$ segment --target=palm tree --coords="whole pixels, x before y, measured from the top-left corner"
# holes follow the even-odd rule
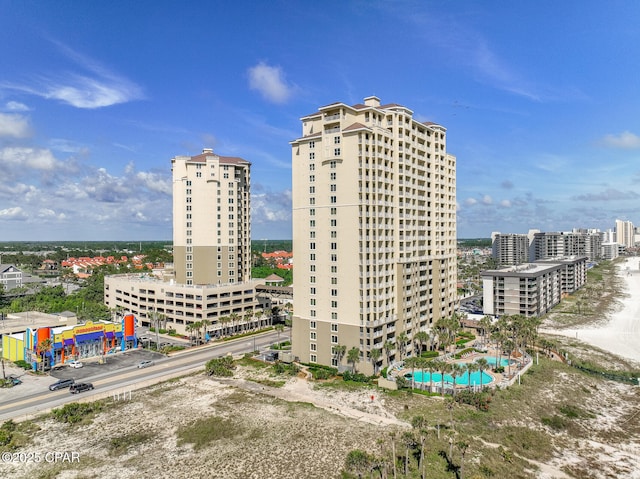
[[[207,332],[208,326],[212,325],[211,324],[211,321],[207,319],[203,319],[200,323],[201,323],[201,327],[203,328],[203,339],[206,339]]]
[[[461,456],[460,475],[460,479],[463,479],[464,475],[464,458],[466,453],[469,446],[469,444],[463,441],[459,441],[457,444],[459,451],[460,449]]]
[[[510,339],[506,339],[503,344],[503,348],[507,351],[508,357],[508,376],[510,376],[511,368],[511,355],[514,349],[514,341]]]
[[[471,374],[478,371],[478,367],[477,363],[473,362],[471,362],[466,364],[466,369],[468,377],[468,390],[471,390]]]
[[[192,333],[194,329],[194,324],[192,323],[190,323],[185,326],[185,328],[186,332],[190,334],[189,335],[190,345],[193,346],[193,337]]]
[[[492,325],[492,319],[490,316],[486,315],[480,319],[479,324],[480,327],[482,331],[483,344],[485,344],[486,346],[487,334],[490,330]]]
[[[369,356],[374,368],[374,375],[377,374],[377,370],[378,362],[380,358],[382,355],[382,350],[378,348],[375,348],[370,351]]]
[[[366,452],[358,449],[349,452],[345,461],[345,469],[349,472],[356,474],[359,479],[362,478],[365,473],[370,471],[373,464],[373,457]]]
[[[45,366],[45,355],[51,350],[53,343],[51,339],[47,338],[48,339],[43,339],[38,345],[37,349],[41,356],[41,367],[42,372],[44,372]]]
[[[230,335],[234,335],[237,334],[237,324],[240,318],[238,314],[234,312],[232,312],[229,316],[230,319],[232,324],[232,334]]]
[[[489,369],[490,366],[486,358],[483,357],[478,359],[475,363],[480,373],[480,390],[482,390],[483,386],[483,372],[488,369]]]
[[[441,396],[444,395],[444,387],[445,375],[449,370],[449,364],[446,362],[441,360],[437,360],[435,361],[434,362],[435,370],[439,372],[441,375]]]
[[[277,324],[275,327],[276,332],[277,330],[278,345],[280,345],[280,333],[283,332],[284,328],[284,325],[282,324]]]
[[[199,345],[200,341],[200,330],[202,327],[202,321],[198,321],[193,323],[194,329],[196,331],[197,335],[197,342]]]
[[[332,346],[332,352],[335,356],[338,366],[340,366],[345,355],[347,350],[347,346],[345,345],[336,345]]]
[[[354,374],[356,370],[355,367],[356,363],[360,360],[360,349],[354,346],[348,351],[347,356],[347,362],[352,364],[352,371]]]
[[[428,343],[429,339],[429,335],[427,332],[423,331],[418,331],[414,336],[414,340],[418,343],[420,351],[419,350],[418,355],[422,352],[423,346]]]
[[[424,363],[424,368],[429,371],[429,393],[432,393],[433,379],[433,372],[437,370],[437,366],[438,360],[431,359],[427,359]],[[424,379],[424,374],[423,377]]]
[[[421,472],[421,478],[425,479],[425,446],[426,438],[428,434],[428,423],[427,419],[423,416],[415,416],[412,420],[412,428],[417,431],[420,437],[420,455],[418,467]]]
[[[390,367],[391,365],[391,352],[394,348],[394,343],[390,341],[386,341],[383,346],[383,348],[385,352],[387,360],[387,366]]]
[[[415,369],[418,364],[418,357],[410,357],[404,360],[405,367],[410,367],[412,372],[411,377],[411,389],[414,389],[415,385]]]
[[[466,370],[465,366],[459,363],[453,363],[452,365],[451,363],[450,374],[453,379],[453,396],[457,395],[456,394],[456,378],[463,375]]]
[[[397,340],[398,347],[399,349],[400,357],[401,361],[404,357],[405,350],[408,339],[408,336],[403,332],[398,335]]]

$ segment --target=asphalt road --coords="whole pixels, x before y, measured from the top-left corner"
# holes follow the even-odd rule
[[[258,350],[264,350],[277,341],[278,333],[274,331],[249,337],[204,346],[168,357],[146,350],[134,350],[107,357],[107,364],[87,363],[82,369],[64,368],[52,373],[50,381],[41,384],[42,391],[35,393],[25,389],[25,394],[6,400],[0,397],[0,423],[9,419],[23,419],[42,413],[70,402],[127,394],[136,389],[197,370],[202,370],[207,360],[229,354],[237,355]],[[73,377],[77,382],[91,382],[95,390],[72,395],[68,389],[49,391],[47,386],[59,378],[68,378]],[[154,360],[154,366],[139,369],[136,364],[145,359]],[[283,340],[285,335],[281,334],[279,339]]]

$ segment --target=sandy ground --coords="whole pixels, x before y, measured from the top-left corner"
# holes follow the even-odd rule
[[[618,299],[622,305],[621,309],[610,314],[607,322],[596,327],[587,327],[575,329],[559,329],[549,330],[543,328],[542,332],[561,335],[571,337],[626,358],[640,362],[640,260],[636,257],[628,259],[618,267],[618,273],[624,281],[626,296]]]

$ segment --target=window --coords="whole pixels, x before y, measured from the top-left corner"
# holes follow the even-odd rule
[[[310,227],[313,228],[315,227],[315,220],[310,220]]]
[[[332,277],[331,280],[331,284],[336,285],[337,283],[337,279],[336,277]]]
[[[335,254],[331,254],[331,261],[333,262],[337,262],[337,255]]]
[[[310,186],[309,189],[309,193],[311,194],[315,194],[315,186]]]
[[[316,300],[315,298],[311,298],[310,300],[310,304],[311,306],[315,306],[316,304]]]
[[[337,212],[337,208],[333,207],[330,210],[330,214],[333,215],[335,215]]]
[[[315,253],[311,253],[313,254],[310,254],[310,259],[311,261],[315,261],[316,257]]]
[[[315,147],[315,141],[310,141],[309,144],[309,148],[312,149]]]
[[[334,156],[340,156],[341,152],[341,149],[339,148],[335,148],[334,151]]]
[[[334,204],[337,203],[337,197],[335,196],[331,196],[330,199],[330,203]]]
[[[331,301],[331,308],[337,308],[338,306],[338,305],[337,301]]]
[[[331,272],[333,273],[337,273],[337,266],[333,265],[332,267],[331,265]]]
[[[315,180],[315,175],[310,175],[309,177],[309,181],[312,182],[316,181]]]
[[[337,232],[335,231],[331,231],[331,238],[337,238]]]
[[[333,320],[337,320],[338,318],[337,314],[339,313],[336,312],[332,312],[331,315],[331,319]]]
[[[310,231],[310,238],[315,238],[316,232],[314,231]]]
[[[316,278],[315,276],[311,276],[309,280],[310,283],[314,283],[316,282]]]
[[[316,288],[315,287],[311,287],[310,290],[310,294],[314,294],[315,296],[316,292]]]
[[[315,250],[316,244],[315,242],[311,242],[309,247],[311,250]]]
[[[337,225],[337,221],[336,219],[332,219],[330,220],[330,224],[332,227],[336,227]]]
[[[310,328],[312,329],[316,329],[316,321],[311,321],[310,324]]]
[[[335,169],[337,165],[337,162],[335,161],[330,161],[330,167],[331,169]],[[339,149],[338,150],[339,152]]]
[[[330,244],[330,248],[333,250],[336,250],[337,248],[337,243],[333,242]]]
[[[316,334],[318,334],[314,331],[313,330],[310,334],[310,339],[312,340],[316,340]]]
[[[334,332],[338,332],[338,324],[331,324],[331,331]]]
[[[330,175],[330,180],[336,180],[336,176],[337,176],[335,172],[331,172]]]
[[[335,296],[334,297],[338,295],[338,293],[337,289],[331,289],[331,296]]]
[[[337,189],[336,185],[335,184],[331,184],[330,186],[330,190],[331,192],[335,192]]]
[[[310,197],[309,200],[309,204],[311,205],[315,205],[315,199],[314,197]]]
[[[310,316],[312,317],[316,317],[316,311],[314,310],[310,310]]]
[[[335,138],[334,136],[334,144],[340,144],[341,140],[341,137],[340,136],[336,136]]]
[[[312,363],[316,363],[317,361],[317,356],[314,354],[310,354],[310,362]]]
[[[309,158],[310,160],[314,160],[315,158],[315,154],[314,152],[310,152],[309,154]]]
[[[316,170],[315,169],[315,164],[311,163],[309,166],[309,170],[312,171]]]
[[[200,178],[201,176],[202,178],[202,173],[200,172],[196,172],[196,177]]]
[[[331,343],[334,344],[338,344],[338,336],[336,335],[331,335]]]
[[[315,214],[315,210],[316,209],[312,208],[308,211],[310,212],[310,216],[314,216]]]
[[[316,351],[317,349],[317,344],[315,343],[310,343],[310,350],[312,351]]]

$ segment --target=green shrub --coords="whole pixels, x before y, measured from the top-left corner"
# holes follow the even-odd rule
[[[543,424],[552,428],[556,430],[561,430],[566,428],[567,424],[566,420],[560,416],[556,415],[550,417],[542,417],[541,420]]]
[[[425,351],[420,354],[420,357],[427,358],[439,357],[439,352],[437,351]]]
[[[72,403],[66,404],[61,408],[53,409],[51,414],[55,420],[68,424],[74,424],[87,421],[92,419],[94,415],[102,410],[104,406],[103,402],[97,401],[90,403]]]
[[[387,377],[387,373],[388,367],[384,367],[381,371],[381,375],[386,379]]]
[[[476,407],[478,410],[487,412],[489,410],[489,406],[491,402],[491,395],[487,393],[482,392],[460,391],[455,395],[455,401],[461,404],[467,404]]]
[[[226,356],[221,358],[215,358],[208,361],[205,366],[205,370],[208,375],[212,376],[229,377],[233,376],[233,370],[235,366],[233,358],[229,356]]]
[[[328,371],[324,369],[313,369],[315,370],[311,370],[312,375],[314,379],[319,380],[324,380],[328,379],[332,376],[329,371]]]
[[[361,373],[353,373],[349,371],[344,371],[343,376],[344,381],[348,381],[365,383],[369,382],[369,377]]]
[[[23,360],[19,360],[14,362],[15,365],[23,369],[28,370],[32,369],[32,365],[27,362]]]

